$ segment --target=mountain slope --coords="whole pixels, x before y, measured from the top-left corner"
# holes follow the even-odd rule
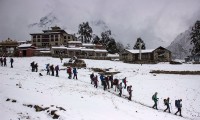
[[[182,33],[178,35],[175,39],[167,48],[168,49],[172,52],[172,58],[175,59],[183,59],[191,54],[190,51],[190,50],[193,46],[194,45],[190,44],[191,39],[190,38],[191,28]]]

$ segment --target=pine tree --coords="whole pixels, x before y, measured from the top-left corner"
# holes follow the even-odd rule
[[[101,38],[100,43],[104,45],[108,44],[107,43],[110,39],[111,34],[111,30],[107,30],[107,31],[101,33]]]
[[[116,44],[115,40],[112,36],[111,38],[111,30],[107,30],[107,31],[101,33],[101,37],[100,42],[106,49],[108,52],[113,54],[114,53],[120,52],[119,51]]]
[[[118,49],[114,38],[109,38],[111,39],[107,42],[106,49],[107,51],[112,54],[117,53],[120,51]]]
[[[140,45],[141,42],[141,49],[144,49],[142,50],[146,49],[145,43],[144,42],[141,38],[137,38],[137,40],[133,48],[134,49],[139,49]]]
[[[90,43],[91,42],[92,34],[93,32],[91,27],[90,27],[88,22],[84,22],[81,24],[79,24],[79,28],[78,33],[80,36],[78,37],[82,42],[83,43]]]
[[[100,43],[100,39],[98,35],[93,34],[93,39],[92,43],[95,44],[99,44]]]
[[[196,21],[195,25],[192,27],[192,31],[190,35],[191,37],[191,44],[195,45],[194,46],[191,51],[191,54],[194,55],[198,53],[200,53],[200,21]]]

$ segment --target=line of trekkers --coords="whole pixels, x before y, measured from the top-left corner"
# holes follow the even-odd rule
[[[102,75],[104,74],[100,74],[100,78],[101,84],[103,87],[104,91],[111,88],[116,87],[114,88],[115,92],[117,89],[119,92],[118,96],[119,95],[121,98],[122,94],[122,90],[125,89],[126,89],[129,95],[127,98],[131,101],[132,95],[132,85],[127,86],[127,82],[126,77],[122,79],[113,79],[113,75],[107,76]],[[60,77],[58,75],[58,71],[60,70],[58,64],[54,69],[54,65],[46,64],[46,67],[47,75],[50,75],[50,71],[52,76],[54,76],[54,71],[56,71],[56,77]],[[73,79],[78,79],[77,77],[77,73],[78,73],[76,68],[74,67],[72,71],[72,67],[68,66],[67,69],[68,79],[71,79],[72,77],[72,72],[73,74]],[[94,84],[94,87],[98,88],[98,78],[96,74],[95,76],[93,72],[90,76],[91,84]],[[175,100],[175,106],[178,110],[175,114],[175,115],[179,112],[180,114],[178,115],[182,116],[181,111],[182,105],[181,103],[182,99],[178,99],[180,100]],[[157,96],[158,93],[156,91],[155,93],[152,97],[153,102],[154,100],[154,105],[151,107],[158,110],[157,105],[159,98]],[[169,113],[171,113],[170,108],[171,103],[169,102],[170,100],[169,96],[167,99],[164,99],[164,105],[168,107],[164,110],[165,113],[168,109]],[[33,61],[31,64],[32,70],[32,72],[37,72],[38,70],[38,64]]]
[[[128,99],[131,100],[132,96],[132,85],[128,86],[127,87],[127,82],[126,77],[120,80],[122,80],[121,83],[119,79],[113,79],[113,75],[108,76],[104,76],[103,74],[100,75],[101,85],[102,85],[104,90],[109,89],[114,87],[112,86],[116,87],[114,89],[119,91],[119,95],[121,98],[122,92],[123,87],[125,89],[127,89],[127,91],[129,94],[129,95]],[[95,76],[93,72],[90,76],[91,81],[92,82],[90,83],[95,85],[93,86],[97,88],[98,86],[98,81],[99,83],[98,78],[96,74]],[[124,87],[121,85],[124,84]]]
[[[113,75],[107,76],[102,75],[104,74],[100,74],[101,85],[102,85],[104,90],[108,89],[113,88],[114,85],[115,87],[115,91],[117,90],[119,91],[119,95],[121,98],[122,92],[123,87],[125,89],[127,88],[127,91],[129,95],[127,98],[129,99],[127,100],[131,100],[132,96],[132,85],[128,86],[127,86],[127,82],[126,77],[122,79],[118,79],[113,79]],[[98,78],[96,74],[95,76],[93,72],[91,75],[90,73],[91,84],[94,84],[94,87],[98,88],[98,81],[99,83]],[[180,115],[181,116],[182,116],[181,111],[182,105],[181,103],[182,99],[178,99],[180,100],[175,100],[175,107],[179,110],[174,114],[176,115],[179,111]],[[171,113],[170,108],[171,103],[169,102],[170,100],[169,96],[167,99],[164,99],[164,105],[168,107],[164,110],[165,113],[168,109],[169,113]],[[153,102],[154,100],[154,105],[151,107],[157,109],[158,111],[157,105],[159,98],[157,98],[157,93],[158,95],[157,91],[152,97]],[[124,84],[124,87],[121,85]],[[120,84],[119,82],[121,80]]]
[[[178,112],[181,114],[178,114],[182,117],[181,111],[182,105],[181,103],[182,99],[178,99],[180,100],[175,100],[175,107],[178,109],[176,113],[175,114],[176,116]],[[157,109],[158,111],[158,108],[157,107],[159,98],[157,96],[158,93],[156,91],[155,93],[152,97],[153,102],[154,100],[154,105],[151,107]],[[163,111],[166,112],[168,110],[169,113],[171,113],[170,108],[171,103],[169,102],[170,100],[169,96],[168,98],[163,100],[165,106],[167,106],[167,108]]]
[[[7,57],[0,57],[0,65],[5,67],[6,65],[7,67]],[[10,58],[11,68],[13,68],[13,64],[14,60],[11,56]]]

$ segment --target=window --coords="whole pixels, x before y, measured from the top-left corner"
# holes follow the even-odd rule
[[[58,38],[55,38],[55,41],[58,41]]]
[[[68,39],[70,39],[70,36],[68,36]]]
[[[64,40],[64,44],[65,43],[68,41]]]
[[[58,43],[55,43],[55,45],[58,45]]]
[[[33,38],[36,38],[36,35],[33,35]]]
[[[40,39],[37,39],[37,42],[40,42]]]
[[[49,35],[43,35],[42,38],[49,39]]]
[[[64,39],[68,38],[66,37],[68,36],[64,36]]]

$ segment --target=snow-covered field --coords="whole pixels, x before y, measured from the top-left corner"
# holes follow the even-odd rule
[[[179,71],[188,70],[193,71],[197,70],[200,71],[200,65],[187,64],[177,65],[171,65],[167,63],[151,64],[128,64],[117,61],[89,60],[85,60],[87,67],[86,69],[78,69],[78,80],[68,79],[66,71],[61,70],[59,74],[60,77],[47,76],[46,71],[42,71],[47,63],[58,65],[63,68],[62,64],[58,58],[44,57],[30,57],[26,58],[14,58],[14,68],[10,68],[10,64],[6,67],[0,67],[0,112],[1,120],[23,120],[27,119],[34,120],[45,120],[52,119],[51,110],[57,110],[56,114],[60,115],[59,119],[62,120],[133,120],[176,120],[189,119],[200,120],[200,75],[180,75],[158,74],[154,75],[148,72],[152,70],[181,70]],[[127,99],[121,98],[104,90],[100,87],[96,89],[91,85],[89,75],[93,72],[89,68],[93,67],[98,68],[113,68],[121,72],[113,77],[121,79],[127,76],[128,85],[133,85],[133,101],[128,101]],[[163,105],[163,99],[169,97],[171,104],[173,114],[176,110],[174,103],[175,99],[182,99],[183,108],[182,109],[182,114],[186,119],[175,115],[155,110],[145,106],[152,106],[153,102],[151,98],[155,92],[158,92],[159,102],[159,109],[163,110],[167,107]],[[30,64],[33,60],[39,64],[39,70],[44,76],[40,77],[37,72],[31,72]],[[49,107],[45,110],[37,113],[34,108],[28,107],[26,105],[38,105],[44,108]],[[22,88],[16,85],[20,83],[22,84]],[[126,90],[124,89],[122,94],[127,94]],[[59,110],[62,106],[65,110]],[[67,61],[70,59],[65,59],[62,61]],[[11,101],[16,99],[16,103]],[[138,104],[138,102],[139,102],[145,105]],[[5,101],[9,98],[11,100]]]

